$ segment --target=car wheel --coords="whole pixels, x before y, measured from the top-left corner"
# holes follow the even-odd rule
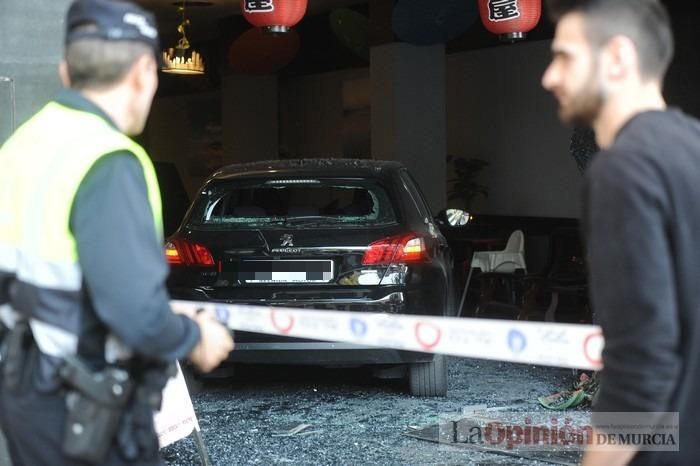
[[[446,396],[447,392],[448,379],[447,374],[447,359],[445,355],[436,354],[432,362],[416,363],[409,364],[409,386],[410,394],[415,396],[432,397],[442,397]]]

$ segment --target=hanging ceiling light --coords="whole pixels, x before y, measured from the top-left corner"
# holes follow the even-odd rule
[[[186,27],[189,27],[190,23],[189,19],[186,19],[185,12],[185,0],[183,0],[182,5],[177,7],[182,16],[181,22],[178,26],[177,31],[181,35],[175,48],[169,48],[163,51],[163,61],[161,70],[166,73],[186,75],[203,75],[205,70],[204,62],[200,54],[191,48],[186,35]]]

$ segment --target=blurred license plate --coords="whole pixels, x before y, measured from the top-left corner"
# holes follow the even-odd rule
[[[260,260],[253,261],[243,261],[240,265],[238,276],[239,280],[249,283],[324,283],[333,280],[333,261],[329,260],[278,260],[274,261]]]

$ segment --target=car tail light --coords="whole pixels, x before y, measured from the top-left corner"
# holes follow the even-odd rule
[[[165,255],[168,263],[172,265],[201,266],[214,266],[214,260],[208,248],[202,244],[190,242],[182,239],[173,239],[165,242]]]
[[[399,235],[390,237],[371,243],[365,253],[362,260],[362,265],[387,265],[399,263],[424,262],[429,260],[424,239],[413,234]]]

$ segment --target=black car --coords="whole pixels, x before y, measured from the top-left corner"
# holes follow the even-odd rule
[[[455,311],[451,253],[416,183],[404,166],[398,162],[342,159],[311,159],[307,160],[281,160],[230,165],[211,175],[190,207],[180,227],[166,242],[166,255],[171,266],[169,288],[173,298],[178,299],[351,311],[452,316]],[[341,366],[374,365],[378,376],[408,376],[411,394],[427,396],[443,396],[447,389],[447,370],[444,356],[346,344],[315,341],[251,333],[236,332],[236,349],[230,355],[231,362]]]

